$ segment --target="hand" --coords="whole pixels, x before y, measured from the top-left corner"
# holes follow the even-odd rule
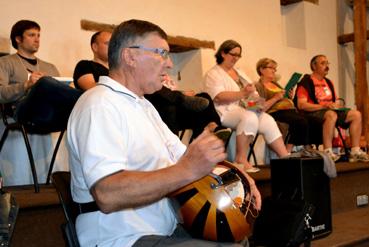
[[[294,95],[294,91],[292,87],[288,92],[288,98],[291,99],[292,99]]]
[[[257,104],[263,106],[264,105],[266,101],[265,98],[261,97],[258,97],[255,101]]]
[[[262,112],[264,110],[265,106],[265,104],[266,100],[264,98],[260,97],[258,97],[255,102],[256,102],[256,104],[258,108],[258,112]]]
[[[189,172],[191,177],[193,181],[197,180],[209,174],[213,169],[215,165],[226,158],[225,148],[223,141],[214,135],[210,127],[204,130],[188,147],[185,153],[178,162],[177,165],[184,165],[185,172]]]
[[[208,123],[206,127],[203,129],[206,129],[211,132],[214,132],[217,126],[218,126],[215,122],[212,122]]]
[[[38,71],[34,71],[36,72],[32,72],[29,76],[29,79],[26,81],[24,85],[25,89],[26,90],[27,90],[35,84],[39,79],[45,75],[44,73]]]
[[[328,104],[325,106],[329,109],[337,109],[338,107],[338,105],[334,102]]]
[[[172,90],[176,90],[177,88],[176,82],[172,80],[170,76],[167,73],[161,76],[161,83],[168,88]]]
[[[244,169],[240,169],[241,171],[245,176],[248,181],[248,182],[250,186],[250,192],[252,200],[254,203],[254,208],[258,210],[261,210],[262,201],[260,192],[259,191],[255,183],[254,179],[245,172]]]
[[[254,207],[255,209],[260,211],[261,209],[262,202],[261,195],[255,183],[251,184],[251,183],[249,180],[250,186],[250,190],[251,196],[254,202]],[[252,181],[254,181],[253,178]]]
[[[239,166],[232,164],[235,165],[238,169],[246,178],[250,186],[250,191],[251,197],[253,200],[251,201],[254,201],[254,208],[258,210],[261,210],[262,201],[260,192],[259,191],[255,183],[254,179],[250,176],[248,174],[245,170],[245,168],[243,165]]]
[[[285,90],[282,90],[282,91],[275,94],[274,94],[273,98],[275,98],[277,102],[282,99],[284,98]]]
[[[254,85],[255,84],[250,84],[250,83],[246,85],[240,90],[244,93],[243,94],[245,97],[250,95],[256,91],[256,89]]]
[[[185,90],[187,91],[182,91],[182,93],[188,96],[195,96],[196,94],[197,93],[193,90]]]

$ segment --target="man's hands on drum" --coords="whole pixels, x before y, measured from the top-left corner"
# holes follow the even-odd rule
[[[257,187],[253,178],[245,171],[245,167],[241,164],[237,164],[233,163],[234,166],[241,172],[242,172],[248,181],[248,182],[250,186],[250,190],[251,196],[253,199],[252,201],[254,201],[254,208],[260,211],[262,202],[261,197],[261,195]]]
[[[261,203],[262,205],[261,195],[256,185],[254,180],[248,175],[246,176],[250,186],[250,191],[252,199],[253,197],[254,204],[254,208],[258,210],[261,210]]]
[[[186,151],[178,163],[185,166],[185,171],[190,172],[192,177],[193,181],[197,180],[207,175],[212,172],[216,164],[220,162],[225,160],[227,155],[225,151],[224,142],[216,136],[213,132],[217,125],[211,122],[205,129],[194,141],[190,143]],[[238,169],[244,174],[248,181],[250,185],[250,191],[255,205],[254,206],[255,209],[260,210],[261,208],[261,194],[256,186],[255,181],[242,169]]]
[[[191,177],[192,177],[194,181],[203,177],[209,174],[213,169],[218,162],[225,160],[226,156],[224,142],[213,134],[214,128],[217,126],[212,124],[205,128],[205,129],[194,141],[190,143],[186,151],[178,162],[186,166],[186,171],[191,173]]]

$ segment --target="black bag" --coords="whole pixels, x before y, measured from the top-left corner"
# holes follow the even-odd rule
[[[253,234],[250,241],[256,246],[260,245],[264,246],[283,247],[293,247],[298,246],[303,243],[310,243],[312,236],[312,230],[310,225],[311,217],[314,209],[312,204],[302,201],[296,201],[280,199],[274,200],[268,197],[263,200],[262,208],[258,217],[255,221],[254,226]]]

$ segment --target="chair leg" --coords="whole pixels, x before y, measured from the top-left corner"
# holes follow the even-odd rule
[[[340,138],[342,141],[345,154],[347,160],[349,158],[350,152],[348,147],[347,146],[345,139],[344,139],[340,129],[339,127],[336,127],[338,133]]]
[[[0,143],[0,153],[2,149],[4,144],[9,132],[9,128],[6,127],[1,138]]]
[[[58,150],[64,134],[65,130],[62,130],[60,133],[60,134],[55,147],[53,153],[49,168],[46,181],[46,185],[48,185],[50,183],[50,179],[54,164]]]
[[[259,135],[260,134],[256,134],[256,135],[252,143],[250,143],[249,148],[249,152],[247,158],[248,161],[250,161],[251,155],[252,155],[254,162],[256,168],[258,166],[256,156],[254,151],[254,147],[256,143],[257,139]]]
[[[34,188],[36,193],[39,193],[39,189],[40,191],[38,180],[36,171],[35,166],[33,155],[29,141],[26,130],[25,130],[24,126],[21,126],[21,129],[22,133],[25,143],[27,150],[28,157],[30,162],[31,170],[34,183]]]

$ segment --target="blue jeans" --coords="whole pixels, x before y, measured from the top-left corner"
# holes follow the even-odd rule
[[[17,103],[15,111],[15,120],[29,128],[34,132],[39,133],[47,133],[59,131],[65,129],[67,126],[68,119],[74,105],[82,93],[82,91],[73,88],[51,77],[41,77],[36,83],[22,99]]]

